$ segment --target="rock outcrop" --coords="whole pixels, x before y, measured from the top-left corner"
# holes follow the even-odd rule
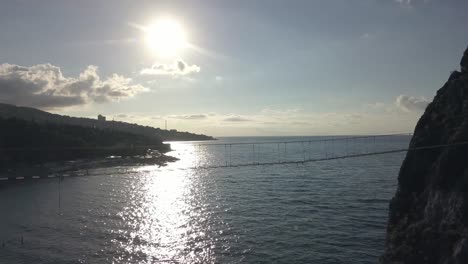
[[[413,150],[408,152],[400,170],[398,181],[398,189],[390,204],[389,220],[387,230],[386,250],[379,262],[384,263],[429,263],[452,264],[468,263],[468,145],[462,142],[468,142],[468,48],[461,61],[461,71],[453,72],[446,83],[437,93],[432,103],[429,104],[416,126],[413,137],[410,143],[410,148],[418,148],[427,146],[448,145],[430,149]]]
[[[467,49],[464,54],[464,55],[460,64],[461,64],[461,72],[464,73],[468,73],[468,49]]]

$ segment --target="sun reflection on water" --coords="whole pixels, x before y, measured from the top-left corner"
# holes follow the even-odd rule
[[[129,204],[119,215],[127,228],[119,231],[118,238],[113,242],[117,243],[122,252],[114,261],[145,263],[164,262],[190,263],[197,262],[209,263],[213,262],[212,245],[206,231],[208,227],[208,220],[209,214],[205,206],[201,204],[199,196],[200,183],[197,172],[192,170],[181,170],[181,168],[192,167],[200,162],[201,157],[192,144],[172,144],[174,150],[171,154],[181,160],[162,168],[147,166],[139,168],[139,181],[133,181],[133,185],[128,187],[127,197],[130,199]]]
[[[167,154],[175,157],[179,159],[179,161],[169,165],[172,168],[184,169],[189,168],[193,168],[201,165],[207,163],[208,159],[207,158],[207,154],[202,146],[195,143],[179,142],[171,142],[171,147],[173,151],[172,151]]]

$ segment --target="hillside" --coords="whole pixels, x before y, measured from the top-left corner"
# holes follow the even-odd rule
[[[97,119],[73,117],[49,113],[38,109],[26,107],[20,107],[12,105],[0,103],[0,116],[6,119],[11,118],[16,118],[29,121],[34,121],[38,123],[66,124],[71,125],[104,129],[108,129],[140,135],[157,138],[163,141],[187,141],[212,140],[215,138],[208,136],[199,134],[195,134],[187,132],[181,132],[174,130],[166,130],[118,121],[98,121]]]
[[[110,156],[124,156],[129,157],[139,155],[147,155],[148,151],[159,153],[167,152],[171,147],[167,144],[163,144],[161,140],[140,135],[106,129],[101,129],[79,126],[48,123],[40,123],[18,119],[6,119],[0,118],[0,168],[5,168],[20,164],[31,165],[41,163],[82,159],[87,159],[102,158]]]

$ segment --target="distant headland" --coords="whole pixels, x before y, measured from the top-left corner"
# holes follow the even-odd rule
[[[110,129],[116,131],[124,132],[151,137],[157,138],[163,141],[190,141],[213,140],[216,138],[205,135],[186,132],[181,132],[173,129],[171,130],[167,130],[118,121],[106,121],[104,116],[99,115],[97,119],[76,117],[54,114],[33,108],[16,106],[13,105],[0,103],[0,117],[5,119],[14,118],[29,121],[33,121],[37,123],[43,123],[80,126],[102,129]]]
[[[58,161],[63,166],[65,162],[81,160],[87,165],[86,161],[102,165],[145,164],[164,165],[168,162],[178,159],[164,155],[164,153],[170,151],[170,145],[162,142],[167,141],[190,141],[213,140],[213,137],[174,130],[162,130],[162,129],[116,121],[107,121],[100,114],[97,119],[71,117],[54,114],[32,108],[15,106],[6,104],[0,104],[0,173],[10,172],[14,173],[18,168],[29,167],[55,167]]]

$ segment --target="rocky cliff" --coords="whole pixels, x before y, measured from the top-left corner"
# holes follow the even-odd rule
[[[445,264],[468,263],[468,144],[457,144],[461,142],[468,142],[468,48],[461,61],[461,71],[453,72],[446,83],[439,91],[417,124],[409,148],[449,144],[453,146],[430,149],[409,151],[401,167],[398,179],[398,189],[390,204],[390,209],[385,254],[380,258],[380,263],[441,263]]]

